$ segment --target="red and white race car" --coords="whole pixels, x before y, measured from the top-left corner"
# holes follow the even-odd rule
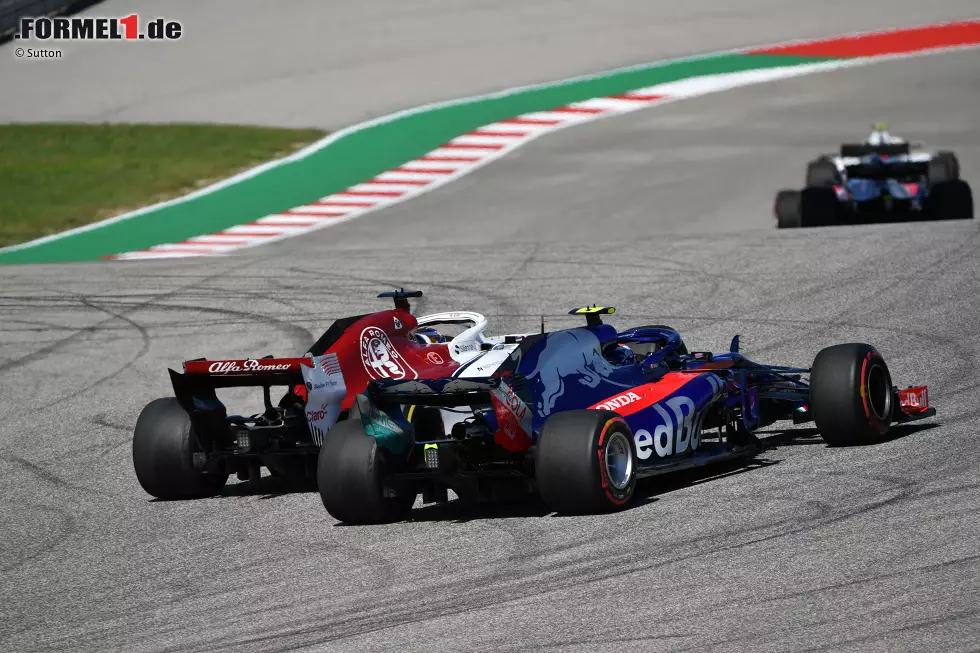
[[[394,299],[395,309],[338,319],[302,357],[283,358],[272,357],[230,360],[190,360],[183,363],[183,374],[169,369],[175,396],[153,400],[143,409],[136,423],[133,444],[134,468],[140,484],[150,495],[163,499],[198,498],[218,494],[232,473],[242,480],[259,478],[264,466],[274,475],[294,480],[312,481],[316,478],[317,456],[327,432],[347,414],[355,399],[373,379],[433,379],[447,377],[489,376],[507,357],[526,334],[488,336],[488,321],[482,314],[468,311],[445,312],[419,317],[412,315],[408,299],[422,296],[422,292],[399,290],[378,295]],[[263,388],[264,412],[247,416],[231,414],[217,395],[217,389],[249,386]],[[437,409],[407,409],[410,422],[451,418]],[[273,404],[271,387],[284,386],[285,393]],[[452,337],[444,334],[445,329],[460,331]]]

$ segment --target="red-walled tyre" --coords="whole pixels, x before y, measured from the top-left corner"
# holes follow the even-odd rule
[[[587,514],[605,512],[623,507],[631,498],[635,488],[637,476],[637,462],[633,435],[622,417],[612,411],[596,410],[576,410],[554,414],[545,421],[537,446],[535,472],[539,492],[547,506],[558,513],[569,514]]]
[[[881,355],[872,346],[862,343],[850,343],[828,347],[818,353],[811,368],[809,397],[810,410],[818,430],[827,444],[833,446],[846,446],[868,444],[879,441],[887,435],[894,413],[897,409],[890,372]]]

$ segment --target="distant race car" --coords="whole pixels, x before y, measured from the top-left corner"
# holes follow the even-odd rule
[[[885,123],[875,123],[869,137],[862,143],[842,144],[839,155],[829,154],[823,155],[808,164],[805,189],[799,190],[782,190],[777,193],[774,209],[778,228],[811,227],[891,221],[969,219],[974,217],[973,195],[969,184],[959,178],[959,163],[954,153],[947,151],[930,152],[919,149],[903,139],[889,134]]]
[[[336,519],[351,523],[379,523],[404,519],[421,493],[424,502],[447,502],[450,489],[463,499],[476,501],[537,491],[549,508],[562,513],[591,513],[617,508],[630,501],[638,478],[754,455],[762,448],[754,432],[777,421],[812,422],[829,445],[867,444],[884,438],[892,424],[934,416],[925,386],[900,390],[894,386],[884,359],[870,344],[838,344],[819,351],[810,369],[755,363],[739,353],[739,337],[735,336],[727,353],[689,352],[679,333],[666,326],[640,326],[620,333],[600,319],[616,309],[591,306],[570,311],[587,318],[587,326],[526,336],[504,356],[474,363],[483,374],[465,378],[455,374],[436,379],[372,380],[356,399],[348,420],[336,425],[319,453],[318,486],[324,506]],[[439,410],[455,417],[412,422],[406,414]]]
[[[414,317],[410,312],[409,298],[422,296],[422,291],[381,292],[380,296],[394,298],[395,309],[339,319],[322,335],[305,356],[289,358],[263,358],[232,360],[190,360],[183,363],[183,374],[169,370],[175,396],[153,400],[143,409],[136,423],[133,442],[133,460],[137,479],[146,492],[160,499],[198,498],[218,494],[232,473],[242,480],[256,480],[265,466],[276,476],[311,481],[316,477],[317,454],[328,431],[346,416],[355,398],[374,379],[440,378],[451,374],[484,376],[487,369],[470,363],[503,360],[516,347],[521,335],[489,336],[485,332],[489,323],[483,315],[465,310]],[[264,412],[247,416],[230,414],[215,389],[246,386],[263,388]],[[272,386],[284,386],[286,392],[275,405],[270,396]],[[448,337],[435,327],[461,330],[455,337]],[[420,411],[415,420],[433,416]]]

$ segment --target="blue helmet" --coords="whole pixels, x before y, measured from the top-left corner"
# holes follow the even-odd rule
[[[605,358],[611,363],[615,365],[627,365],[634,364],[636,360],[635,354],[631,348],[625,345],[618,344],[605,350]]]
[[[440,333],[434,328],[426,326],[419,326],[413,331],[414,338],[421,344],[430,344],[443,343],[447,342],[447,338]]]

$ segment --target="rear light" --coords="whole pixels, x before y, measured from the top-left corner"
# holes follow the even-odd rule
[[[433,443],[429,443],[424,445],[424,461],[427,468],[432,469],[439,469],[439,457],[438,444]]]
[[[292,387],[293,394],[299,396],[305,404],[308,400],[307,389],[304,384],[298,384]]]

